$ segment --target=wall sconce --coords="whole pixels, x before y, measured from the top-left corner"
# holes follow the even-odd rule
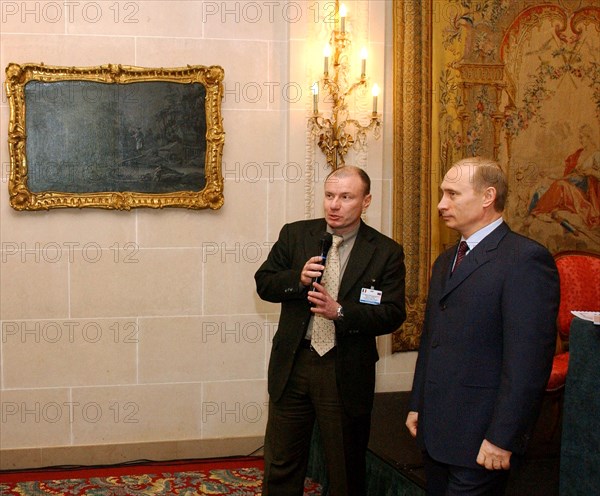
[[[324,61],[323,76],[320,81],[314,82],[311,87],[313,98],[313,114],[308,121],[309,130],[324,154],[328,163],[333,170],[345,164],[345,155],[351,147],[357,150],[366,150],[367,134],[371,130],[376,140],[381,136],[381,121],[380,116],[377,112],[377,101],[379,94],[379,87],[375,84],[372,91],[373,99],[373,106],[368,125],[363,125],[356,119],[351,119],[347,101],[348,97],[359,87],[366,87],[367,83],[366,73],[367,51],[365,47],[361,51],[361,73],[360,78],[350,85],[346,76],[349,71],[349,63],[346,53],[351,44],[350,38],[346,30],[347,9],[344,3],[338,7],[336,0],[336,10],[338,14],[339,28],[332,31],[329,42],[323,50]],[[320,88],[326,96],[325,101],[331,102],[331,115],[327,118],[318,110]]]

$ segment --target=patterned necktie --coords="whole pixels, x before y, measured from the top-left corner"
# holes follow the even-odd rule
[[[333,235],[333,241],[327,257],[326,266],[323,274],[321,283],[325,288],[331,297],[336,301],[338,293],[340,274],[340,263],[338,247],[344,239],[341,236]],[[311,345],[321,357],[335,346],[335,326],[333,321],[316,314],[314,317],[311,341]]]
[[[469,249],[468,243],[464,240],[460,242],[454,267],[452,271],[453,272],[456,270],[464,258],[466,254],[466,253]]]

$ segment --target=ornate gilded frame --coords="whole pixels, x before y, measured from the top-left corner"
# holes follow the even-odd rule
[[[394,166],[393,185],[393,237],[404,246],[406,270],[406,296],[407,318],[401,329],[392,335],[392,352],[418,350],[425,307],[431,263],[436,254],[432,210],[432,176],[435,172],[431,159],[432,54],[432,0],[393,0],[393,61],[394,93],[393,114],[394,136],[393,159]]]
[[[66,67],[10,63],[7,67],[5,84],[10,110],[8,137],[10,164],[9,188],[10,204],[15,210],[47,210],[52,208],[85,207],[125,210],[140,207],[160,208],[167,207],[183,207],[191,209],[219,209],[223,203],[223,182],[221,163],[225,134],[223,129],[221,111],[224,71],[220,66],[191,66],[175,68],[146,68],[113,64],[91,67]],[[162,181],[160,192],[149,192],[154,186],[142,190],[86,191],[85,185],[73,184],[74,191],[30,190],[28,179],[33,172],[33,165],[28,162],[28,140],[35,140],[41,131],[27,133],[27,109],[33,112],[35,101],[27,101],[26,85],[33,81],[43,83],[77,82],[107,85],[143,85],[150,82],[169,83],[160,87],[183,92],[197,83],[202,86],[194,86],[202,95],[195,100],[200,103],[204,98],[204,108],[199,108],[198,122],[203,120],[198,128],[206,129],[205,136],[191,136],[192,140],[198,139],[198,145],[194,141],[193,152],[183,149],[181,134],[163,147],[159,154],[154,143],[150,143],[142,152],[142,140],[131,149],[141,151],[136,158],[136,173],[134,185],[147,181]],[[173,150],[169,156],[170,163],[182,164],[185,156],[193,166],[193,174],[185,174],[172,168],[163,167],[164,149],[169,147]],[[86,134],[86,129],[82,127],[80,136],[75,136],[78,149],[89,141],[96,141],[103,136],[98,132]],[[121,86],[113,90],[140,90],[136,95],[144,94],[152,85],[140,86]],[[162,129],[169,128],[169,137],[176,136],[179,129],[170,129],[177,119],[163,123]],[[107,114],[107,103],[98,98],[103,111],[97,113],[104,118]],[[177,189],[180,184],[189,185],[190,181],[199,188]],[[52,139],[52,129],[46,129],[45,140]],[[153,145],[152,162],[148,162],[150,153],[145,151]],[[178,177],[194,178],[187,182],[179,181]],[[118,116],[107,120],[121,124]],[[85,119],[93,119],[92,112],[86,112]],[[177,108],[169,111],[168,115],[176,115]],[[154,172],[140,173],[142,167]],[[173,87],[169,84],[187,85]],[[187,138],[191,134],[185,129]],[[171,176],[165,176],[166,169]],[[35,164],[40,168],[45,164]],[[94,86],[109,90],[103,86]]]

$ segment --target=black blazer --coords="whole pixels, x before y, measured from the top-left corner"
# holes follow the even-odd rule
[[[519,454],[524,452],[550,372],[556,339],[556,322],[559,300],[559,280],[553,257],[542,245],[511,231],[506,224],[501,224],[471,251],[451,277],[450,272],[456,251],[456,246],[441,254],[433,266],[426,312],[409,409],[419,412],[417,435],[418,443],[434,459],[443,463],[477,468],[476,458],[484,438],[497,446]]]
[[[344,407],[349,414],[361,415],[371,412],[375,382],[375,364],[378,359],[375,336],[395,331],[405,319],[405,276],[404,257],[402,246],[362,222],[360,227],[341,282],[337,300],[344,308],[344,320],[335,321],[337,342],[336,365],[337,380]],[[324,218],[291,223],[284,226],[267,259],[255,274],[255,279],[259,296],[266,301],[281,303],[281,312],[277,331],[274,336],[268,371],[268,388],[271,399],[276,402],[281,397],[290,375],[295,356],[305,335],[311,315],[306,288],[300,284],[301,271],[309,257],[320,255],[320,240],[327,227]],[[380,306],[359,303],[361,288],[372,288],[383,291]]]

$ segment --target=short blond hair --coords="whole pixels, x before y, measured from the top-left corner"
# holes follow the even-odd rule
[[[505,174],[498,162],[488,158],[477,156],[463,159],[458,161],[454,166],[461,167],[465,166],[474,168],[470,179],[473,183],[474,190],[479,192],[486,188],[491,187],[495,188],[496,192],[496,198],[494,204],[494,209],[498,212],[503,212],[506,204],[508,193],[508,182]]]

